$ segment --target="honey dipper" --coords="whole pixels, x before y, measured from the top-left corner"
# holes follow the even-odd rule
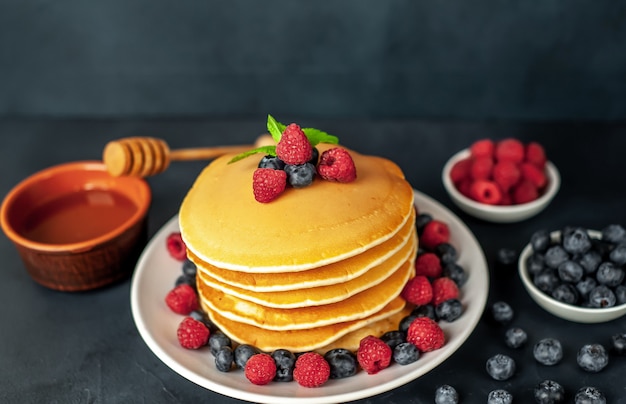
[[[228,153],[240,153],[259,146],[267,141],[267,135],[261,135],[254,145],[247,145],[225,146],[171,150],[166,142],[161,139],[149,137],[131,137],[114,140],[107,143],[103,151],[103,161],[109,173],[113,176],[131,176],[146,177],[158,174],[166,170],[171,161],[186,161],[207,159],[212,159]]]

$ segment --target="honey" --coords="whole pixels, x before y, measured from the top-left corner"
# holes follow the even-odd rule
[[[90,189],[78,191],[61,196],[43,204],[26,217],[21,230],[22,236],[36,242],[48,244],[68,244],[81,242],[96,238],[112,231],[122,225],[139,209],[129,198],[117,192],[109,190]]]

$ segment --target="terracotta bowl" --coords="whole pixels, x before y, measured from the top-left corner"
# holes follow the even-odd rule
[[[62,291],[84,291],[104,286],[129,276],[147,239],[147,214],[151,201],[151,191],[145,180],[133,177],[113,177],[108,174],[103,163],[95,161],[85,161],[62,164],[45,169],[27,178],[13,188],[6,196],[0,209],[0,222],[3,230],[16,247],[27,271],[34,280],[45,287]]]

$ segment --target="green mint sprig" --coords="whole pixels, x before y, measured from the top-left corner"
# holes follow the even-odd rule
[[[338,137],[331,135],[326,132],[313,128],[302,128],[302,130],[313,147],[321,143],[338,144],[339,140]],[[287,126],[277,121],[276,121],[274,117],[268,114],[267,123],[267,130],[277,144],[279,142],[286,127]],[[229,162],[229,164],[243,159],[257,153],[263,153],[267,155],[276,156],[276,146],[262,146],[239,154],[233,157]]]

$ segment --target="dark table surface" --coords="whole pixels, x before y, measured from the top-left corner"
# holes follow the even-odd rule
[[[577,366],[575,358],[578,348],[587,343],[601,343],[608,347],[613,334],[626,332],[626,318],[595,325],[567,322],[544,311],[529,298],[514,270],[497,267],[495,260],[497,250],[506,246],[520,251],[534,231],[541,229],[555,230],[569,224],[598,229],[613,222],[626,225],[626,170],[623,165],[626,146],[626,125],[584,123],[447,123],[443,122],[292,119],[304,125],[317,127],[339,136],[343,144],[362,152],[390,157],[402,167],[412,186],[437,200],[458,215],[477,237],[487,258],[491,277],[488,304],[505,299],[515,310],[514,324],[529,331],[529,346],[515,352],[503,344],[504,328],[482,319],[465,344],[444,363],[422,377],[394,390],[361,401],[367,403],[434,403],[434,391],[439,384],[450,384],[459,391],[462,403],[485,403],[488,392],[499,387],[511,391],[517,403],[531,403],[533,387],[543,379],[555,379],[565,387],[570,403],[577,388],[590,384],[604,391],[610,403],[626,403],[626,357],[611,357],[608,367],[599,373],[587,373]],[[133,321],[130,304],[131,279],[97,290],[81,293],[61,293],[41,287],[29,278],[11,242],[0,236],[0,255],[2,259],[0,319],[0,403],[199,403],[231,403],[240,402],[197,386],[164,365],[142,340]],[[164,138],[172,148],[249,143],[264,130],[264,119],[220,121],[184,119],[172,120],[33,120],[0,120],[0,194],[4,195],[23,178],[43,168],[68,161],[98,159],[106,142],[119,137],[140,135]],[[492,224],[467,216],[453,205],[443,189],[440,172],[448,156],[481,138],[511,137],[541,141],[562,175],[562,188],[550,206],[536,217],[516,224]],[[185,193],[206,162],[175,163],[163,174],[148,179],[154,195],[148,223],[150,237],[175,214]],[[534,362],[531,346],[539,339],[548,336],[562,340],[565,358],[557,366],[547,367]],[[503,383],[490,379],[485,370],[485,359],[497,353],[507,353],[517,360],[518,370],[513,378]]]

